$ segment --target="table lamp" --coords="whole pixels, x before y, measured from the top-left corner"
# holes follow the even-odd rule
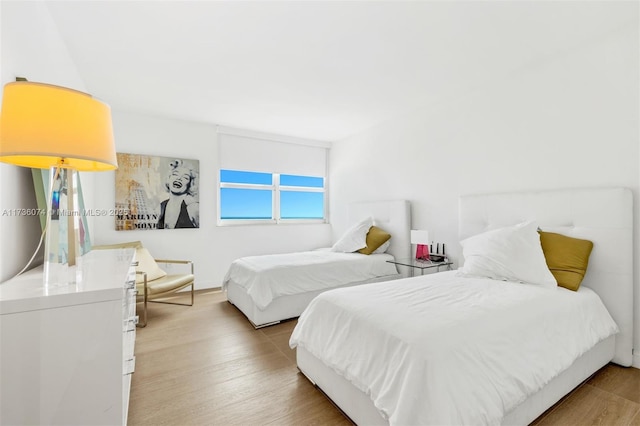
[[[416,245],[416,259],[427,260],[431,257],[430,256],[428,247],[429,241],[429,236],[428,231],[424,230],[411,230],[411,243]]]
[[[77,171],[104,171],[117,169],[117,164],[110,109],[108,105],[93,98],[88,94],[64,87],[24,81],[5,84],[0,115],[0,161],[20,166],[34,168],[46,168],[50,170],[45,237],[44,288],[81,282],[80,222],[83,212],[78,211]]]

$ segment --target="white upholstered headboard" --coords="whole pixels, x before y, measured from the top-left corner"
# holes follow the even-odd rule
[[[621,330],[616,337],[616,352],[613,361],[621,365],[628,366],[632,364],[633,332],[633,207],[631,190],[624,188],[597,188],[593,189],[573,189],[537,192],[509,193],[462,196],[459,201],[459,235],[461,240],[490,229],[517,224],[524,221],[535,220],[542,230],[560,233],[573,237],[591,240],[594,244],[583,284],[597,292]]]
[[[391,234],[390,246],[387,252],[393,255],[396,259],[409,258],[411,249],[410,237],[411,223],[411,214],[409,201],[405,200],[395,200],[391,201],[358,202],[349,204],[348,209],[348,223],[351,225],[365,218],[370,216],[374,218],[374,225],[378,226],[382,229]]]

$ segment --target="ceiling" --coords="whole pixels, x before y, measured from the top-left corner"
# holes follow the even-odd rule
[[[49,1],[45,3],[89,92],[118,109],[319,140],[337,141],[391,118],[436,103],[479,86],[490,85],[508,75],[529,69],[554,54],[578,47],[638,19],[629,12],[629,2],[557,1],[288,1]]]

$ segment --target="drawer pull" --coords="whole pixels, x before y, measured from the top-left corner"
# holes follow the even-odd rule
[[[131,375],[135,370],[135,356],[134,356],[130,359],[125,361],[123,368],[123,375]]]

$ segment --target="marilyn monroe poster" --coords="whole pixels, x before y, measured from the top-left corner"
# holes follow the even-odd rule
[[[118,168],[116,172],[116,230],[172,229],[181,228],[199,228],[199,207],[198,186],[199,160],[118,153]]]

